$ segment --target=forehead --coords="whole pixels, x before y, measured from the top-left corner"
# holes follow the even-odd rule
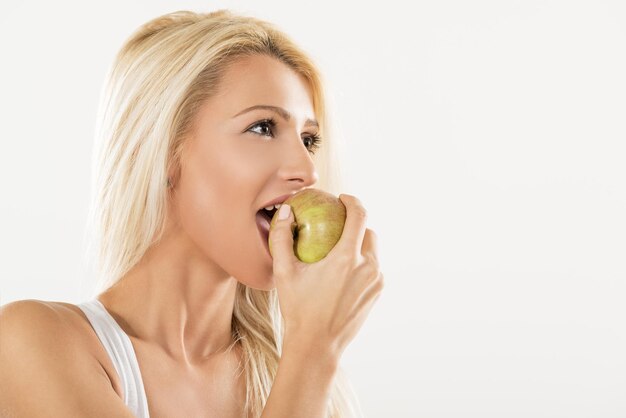
[[[313,105],[311,88],[307,80],[284,63],[275,58],[264,55],[254,55],[237,59],[227,68],[220,81],[217,93],[214,97],[221,107],[232,115],[245,107],[261,104],[279,106],[294,112],[298,116],[313,118]]]

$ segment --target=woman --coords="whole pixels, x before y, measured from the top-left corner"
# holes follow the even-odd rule
[[[314,264],[301,263],[294,255],[290,207],[271,235],[276,244],[272,258],[256,224],[256,212],[273,202],[280,204],[290,195],[308,187],[330,188],[332,171],[328,160],[331,155],[320,74],[312,62],[289,38],[270,23],[222,10],[206,14],[179,11],[154,19],[138,29],[123,46],[112,67],[103,93],[96,136],[94,189],[90,226],[100,287],[95,298],[79,305],[31,300],[14,302],[2,307],[0,411],[17,416],[260,417],[346,417],[358,414],[358,402],[350,394],[349,381],[341,379],[340,356],[361,326],[384,284],[377,262],[375,233],[365,227],[366,213],[356,196],[339,195],[348,212],[342,237],[327,257]]]

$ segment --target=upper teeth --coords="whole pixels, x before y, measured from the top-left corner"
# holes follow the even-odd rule
[[[280,204],[271,205],[264,208],[265,210],[269,211],[280,208],[281,204],[279,203]]]

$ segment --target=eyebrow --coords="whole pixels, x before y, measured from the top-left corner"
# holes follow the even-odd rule
[[[256,105],[245,109],[233,116],[233,118],[237,117],[243,114],[251,111],[260,109],[263,110],[267,110],[272,111],[276,113],[281,116],[284,120],[289,121],[292,115],[284,109],[280,107],[269,105]],[[319,124],[316,120],[312,119],[306,119],[305,126],[313,126],[319,128]]]

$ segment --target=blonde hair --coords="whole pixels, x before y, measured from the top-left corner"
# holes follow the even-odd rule
[[[86,261],[92,265],[97,284],[93,296],[111,287],[124,276],[163,235],[169,190],[166,186],[169,170],[179,170],[182,146],[186,138],[194,132],[193,120],[202,102],[214,94],[225,68],[239,58],[253,54],[265,54],[278,59],[303,76],[311,86],[315,113],[325,144],[313,155],[320,180],[316,187],[337,194],[341,181],[326,113],[322,75],[309,57],[286,35],[271,23],[224,9],[209,13],[177,11],[156,18],[139,27],[122,46],[108,72],[101,94],[94,140],[91,205],[86,230]],[[245,361],[242,371],[246,373],[246,415],[260,417],[275,378],[282,349],[284,322],[280,312],[276,289],[265,291],[250,288],[238,282],[232,320],[233,343],[240,343]],[[343,370],[339,369],[329,395],[327,417],[362,417],[358,400]]]

